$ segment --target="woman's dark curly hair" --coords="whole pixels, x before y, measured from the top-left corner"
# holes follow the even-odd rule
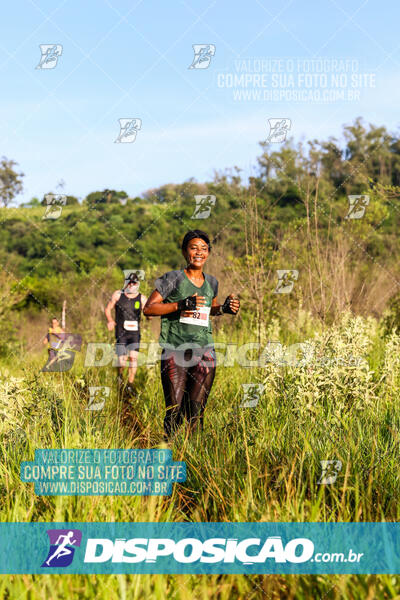
[[[182,243],[182,251],[186,251],[187,247],[189,243],[192,239],[199,238],[203,240],[206,244],[207,244],[209,252],[211,249],[211,245],[209,237],[204,231],[199,230],[195,229],[197,230],[192,230],[187,232],[184,237]]]

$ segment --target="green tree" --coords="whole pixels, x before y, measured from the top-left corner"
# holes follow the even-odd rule
[[[124,191],[120,191],[105,189],[106,190],[93,192],[87,195],[84,201],[84,203],[92,206],[98,204],[112,204],[116,203],[119,204],[128,198],[128,194]]]
[[[5,207],[9,205],[12,200],[23,190],[22,178],[25,174],[21,172],[17,173],[13,168],[19,164],[14,161],[10,160],[3,156],[0,162],[0,199]]]

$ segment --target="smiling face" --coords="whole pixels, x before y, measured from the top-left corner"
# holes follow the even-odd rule
[[[59,322],[58,320],[54,318],[51,323],[52,323],[52,328],[60,327],[59,326]]]
[[[195,238],[190,240],[186,248],[183,253],[189,267],[201,269],[208,258],[209,252],[208,246],[206,242],[201,238]]]

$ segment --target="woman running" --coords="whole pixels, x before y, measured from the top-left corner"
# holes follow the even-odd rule
[[[142,311],[147,316],[161,316],[161,332],[159,342],[162,348],[161,361],[161,377],[166,407],[164,422],[165,438],[171,438],[185,416],[192,432],[200,421],[203,428],[203,414],[215,375],[216,361],[210,318],[225,313],[236,314],[240,306],[239,300],[229,295],[222,306],[217,302],[218,282],[213,276],[203,273],[203,268],[211,249],[209,237],[201,229],[187,232],[182,243],[182,253],[187,263],[186,269],[167,272],[155,281],[155,288]]]

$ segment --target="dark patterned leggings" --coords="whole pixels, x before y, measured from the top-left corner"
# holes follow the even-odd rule
[[[164,421],[165,438],[169,438],[177,429],[185,416],[189,424],[190,430],[194,430],[200,422],[202,429],[204,412],[208,397],[214,380],[216,367],[216,356],[214,348],[197,348],[184,350],[163,349],[161,356],[161,377],[165,400],[166,410]]]

